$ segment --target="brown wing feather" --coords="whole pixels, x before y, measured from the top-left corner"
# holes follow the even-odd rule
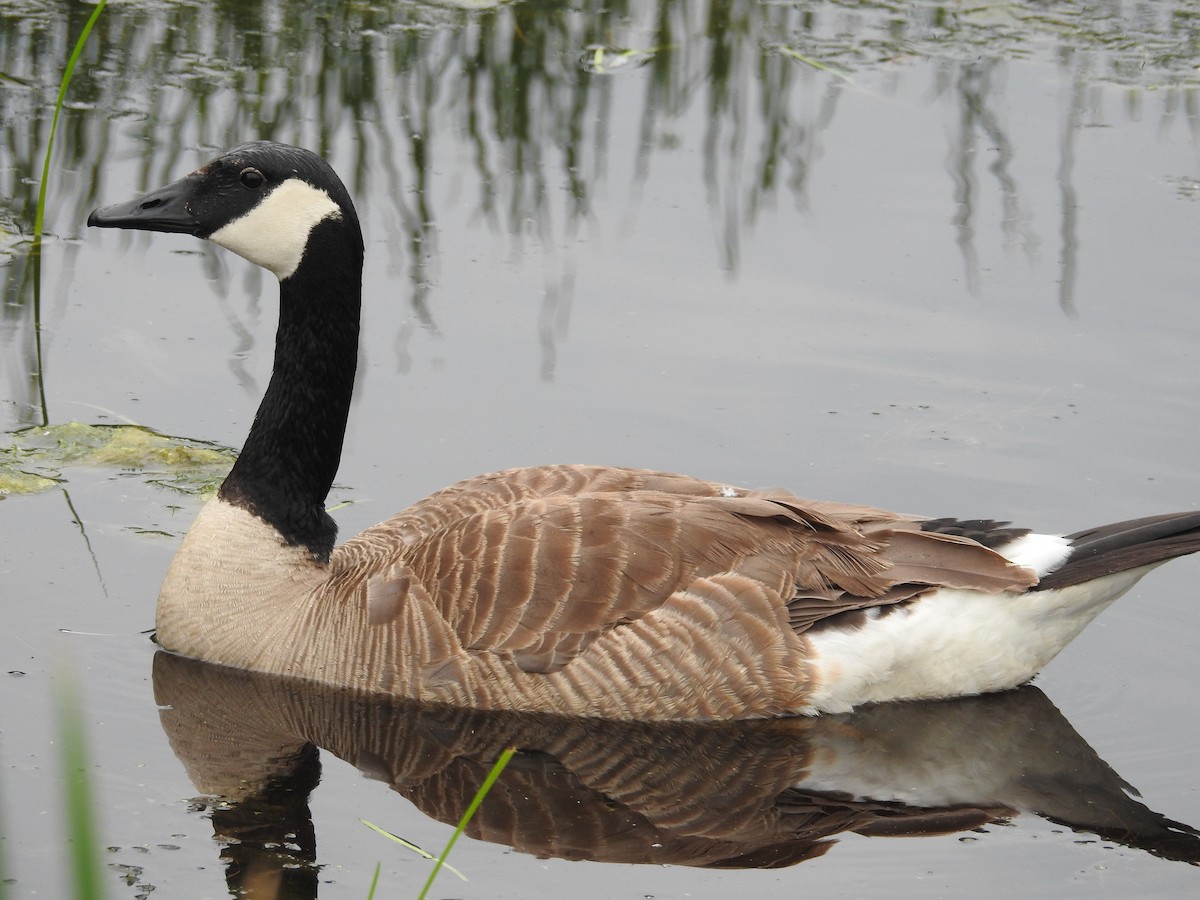
[[[781,491],[746,492],[681,476],[640,470],[579,466],[555,466],[493,473],[453,485],[345,544],[335,556],[335,568],[373,574],[372,590],[386,600],[390,584],[407,578],[419,583],[467,651],[507,654],[525,672],[557,672],[611,629],[638,621],[676,596],[716,577],[730,575],[755,581],[796,633],[846,611],[899,602],[939,584],[995,591],[1026,588],[1036,580],[1032,573],[965,538],[920,531],[917,519],[867,507],[805,501]],[[730,624],[739,618],[739,609],[730,609]]]
[[[375,546],[384,553],[390,552],[397,535],[419,538],[476,513],[536,498],[556,496],[577,496],[590,493],[621,493],[639,490],[650,490],[684,496],[716,496],[732,489],[724,485],[675,474],[631,468],[577,465],[554,465],[503,470],[470,478],[433,493],[395,516],[359,534],[344,546],[353,546],[357,555]]]
[[[442,529],[411,548],[405,562],[427,589],[468,650],[511,651],[525,670],[553,671],[575,657],[599,636],[617,626],[630,623],[661,607],[672,595],[702,577],[736,569],[740,560],[754,556],[775,560],[775,565],[759,565],[759,579],[769,575],[773,592],[787,589],[793,552],[786,528],[775,523],[770,529],[748,527],[742,516],[721,508],[719,500],[687,499],[651,492],[546,497],[476,513]]]

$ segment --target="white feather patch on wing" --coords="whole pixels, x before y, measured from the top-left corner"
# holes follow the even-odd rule
[[[997,548],[997,552],[1018,565],[1032,569],[1041,577],[1059,568],[1068,558],[1072,549],[1070,541],[1061,535],[1029,533]]]
[[[215,243],[272,272],[282,281],[291,275],[299,265],[312,230],[318,223],[328,218],[341,218],[341,209],[327,193],[299,179],[293,178],[281,183],[248,212],[215,231],[209,238]]]

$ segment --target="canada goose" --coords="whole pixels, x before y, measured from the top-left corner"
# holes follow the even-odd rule
[[[280,313],[272,377],[240,456],[214,499],[202,509],[169,567],[157,602],[156,629],[161,645],[180,654],[236,667],[466,707],[541,711],[627,719],[725,719],[845,711],[864,702],[958,696],[1007,689],[1028,681],[1096,615],[1158,563],[1200,549],[1200,511],[1154,517],[1059,536],[1036,534],[990,520],[925,519],[862,506],[804,500],[780,491],[758,492],[654,471],[574,465],[514,469],[480,476],[449,487],[335,548],[336,525],[322,507],[339,463],[356,365],[364,242],[355,208],[342,182],[323,159],[306,150],[269,142],[240,144],[181,180],[132,201],[92,211],[88,225],[190,234],[208,239],[275,273],[280,282]]]

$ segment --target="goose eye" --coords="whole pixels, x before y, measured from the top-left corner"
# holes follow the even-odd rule
[[[249,167],[242,170],[239,177],[241,184],[246,187],[252,189],[256,189],[261,186],[265,182],[265,178],[259,170]]]

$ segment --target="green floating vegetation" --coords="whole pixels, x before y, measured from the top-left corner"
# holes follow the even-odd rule
[[[21,241],[21,236],[15,224],[10,219],[6,219],[3,214],[0,214],[0,260],[14,256],[16,246]]]
[[[16,469],[4,462],[0,462],[0,496],[12,494],[30,494],[39,493],[50,489],[59,483],[58,479],[44,476]]]
[[[580,65],[586,71],[594,74],[609,75],[622,70],[637,68],[648,62],[659,52],[659,48],[642,49],[609,47],[598,45],[592,45],[586,48],[580,59]]]
[[[113,469],[141,474],[148,482],[188,495],[207,497],[213,494],[237,457],[233,449],[197,440],[168,436],[138,425],[99,425],[71,422],[59,425],[31,427],[11,434],[9,446],[0,446],[0,495],[36,493],[47,490],[64,480],[62,470],[71,466]]]
[[[940,62],[1029,57],[1042,48],[1055,47],[1060,65],[1070,64],[1073,54],[1081,54],[1078,65],[1090,80],[1151,86],[1158,84],[1196,84],[1200,79],[1196,50],[1200,37],[1200,5],[1194,0],[1181,0],[1168,4],[1105,3],[1092,0],[1059,0],[1053,4],[992,2],[950,3],[928,0],[897,4],[889,0],[834,0],[814,6],[803,27],[794,29],[785,42],[766,45],[765,49],[808,67],[845,73],[922,58]]]

